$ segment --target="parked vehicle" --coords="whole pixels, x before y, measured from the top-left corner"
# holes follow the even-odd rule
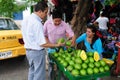
[[[21,56],[25,57],[25,49],[23,45],[24,43],[22,38],[22,34],[20,29],[16,24],[11,18],[1,17],[0,18],[0,60],[9,59],[7,58],[21,57]]]

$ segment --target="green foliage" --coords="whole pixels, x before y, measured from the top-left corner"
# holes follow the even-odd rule
[[[12,9],[13,10],[14,5],[12,1],[14,0],[1,0],[0,3],[0,15],[6,15],[10,16],[11,14]]]
[[[36,2],[42,1],[40,0],[32,0]]]
[[[15,0],[0,0],[0,15],[2,16],[9,17],[13,17],[13,13],[16,12],[18,12],[24,10],[26,8],[26,4],[20,5],[15,4]]]
[[[105,0],[104,4],[107,5],[111,5],[119,3],[118,2],[118,0]]]
[[[0,16],[11,17],[12,18],[13,17],[13,13],[16,12],[23,11],[24,10],[29,6],[31,6],[27,4],[30,4],[32,2],[37,2],[42,0],[24,0],[27,2],[25,3],[20,5],[15,3],[17,1],[13,0],[0,0]]]
[[[42,0],[26,0],[29,2],[33,2],[31,1],[35,2],[44,1]]]

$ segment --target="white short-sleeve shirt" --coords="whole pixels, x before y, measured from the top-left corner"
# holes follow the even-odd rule
[[[108,29],[107,24],[109,21],[110,20],[106,17],[100,17],[95,21],[98,22],[98,25],[100,29],[102,29],[107,30]]]

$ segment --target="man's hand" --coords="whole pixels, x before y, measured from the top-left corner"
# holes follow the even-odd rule
[[[63,43],[59,43],[54,45],[56,46],[54,47],[60,47],[66,45]]]

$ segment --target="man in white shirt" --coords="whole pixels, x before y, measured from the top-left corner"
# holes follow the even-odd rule
[[[109,20],[106,16],[105,18],[105,14],[106,13],[102,12],[100,13],[100,17],[98,17],[94,23],[94,24],[98,24],[99,30],[102,34],[103,36],[107,36],[107,33]]]
[[[41,22],[43,18],[44,19],[47,16],[48,8],[47,4],[45,2],[41,1],[42,2],[38,2],[35,6],[35,12],[30,15],[27,19],[23,20],[22,25],[22,29],[21,27],[24,43],[25,43],[24,46],[26,49],[26,54],[29,64],[29,69],[28,80],[46,80],[45,61],[46,63],[45,59],[45,56],[46,52],[44,48],[45,47],[58,47],[62,45],[63,44],[51,44],[46,42],[43,29],[43,26]]]

